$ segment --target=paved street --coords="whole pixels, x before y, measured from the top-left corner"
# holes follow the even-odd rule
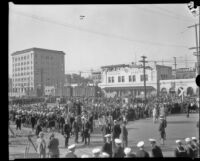
[[[186,137],[199,136],[198,131],[196,127],[196,123],[198,118],[198,114],[190,114],[190,118],[186,118],[186,114],[178,114],[176,115],[172,115],[167,117],[168,124],[167,127],[166,132],[167,136],[166,145],[161,147],[165,156],[168,157],[172,157],[173,155],[173,151],[176,145],[175,142],[176,139],[185,139]],[[127,126],[129,134],[129,141],[128,143],[131,148],[132,146],[134,153],[137,149],[136,146],[137,142],[143,140],[145,143],[145,149],[150,152],[150,145],[148,141],[149,138],[154,138],[158,140],[159,140],[158,125],[160,124],[153,124],[152,119],[144,119],[142,120],[138,120],[133,122],[129,122]],[[25,142],[24,142],[26,138],[24,137],[19,138],[19,136],[16,140],[16,138],[10,138],[11,144],[9,147],[9,158],[12,159],[16,158],[23,157],[24,152],[26,144]],[[75,153],[79,156],[83,154],[87,154],[91,156],[92,154],[91,152],[94,147],[101,147],[102,145],[102,139],[101,134],[92,134],[91,140],[91,144],[88,146],[86,146],[81,143],[77,145],[77,149]],[[56,134],[56,135],[59,139],[60,143],[60,147],[61,157],[63,157],[67,150],[64,147],[64,139],[61,134]],[[33,148],[32,146],[29,151],[30,153],[29,157],[34,157],[36,156]],[[73,136],[70,140],[70,144],[74,143],[74,139]],[[23,130],[27,132],[27,128]],[[46,140],[50,137],[46,136]],[[10,127],[14,128],[14,125]],[[18,138],[18,144],[16,141]],[[79,138],[80,142],[81,138]],[[35,138],[32,139],[35,140]]]

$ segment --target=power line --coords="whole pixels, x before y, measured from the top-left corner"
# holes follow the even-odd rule
[[[39,21],[46,22],[54,24],[64,26],[62,27],[66,27],[77,30],[90,33],[108,37],[112,38],[116,38],[122,40],[130,41],[131,42],[135,42],[143,44],[153,45],[165,47],[172,47],[183,48],[187,48],[189,47],[184,45],[170,44],[165,44],[157,42],[153,42],[141,40],[135,40],[127,37],[111,34],[107,33],[103,33],[95,31],[89,30],[90,29],[81,28],[77,26],[74,26],[70,24],[58,22],[54,20],[49,20],[49,19],[34,15],[31,15],[17,11],[13,11],[15,14],[20,15],[34,19],[38,20]]]
[[[140,9],[141,10],[142,8],[142,11],[152,13],[158,15],[162,15],[170,17],[174,19],[180,20],[188,23],[189,21],[190,23],[193,22],[182,18],[181,16],[181,18],[176,16],[169,15],[165,13],[153,10],[152,11],[152,6],[151,9],[143,7],[136,5],[133,7]]]

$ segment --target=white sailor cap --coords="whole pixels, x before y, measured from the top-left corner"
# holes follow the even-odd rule
[[[69,146],[68,149],[71,150],[75,148],[76,146],[77,145],[73,144]]]
[[[143,146],[144,146],[144,141],[140,141],[139,143],[138,141],[137,147],[139,148]]]
[[[131,148],[127,147],[124,149],[124,153],[127,155],[131,153]]]
[[[85,154],[84,154],[80,157],[83,158],[89,158],[89,156]]]
[[[102,151],[98,148],[96,148],[92,150],[93,155],[94,154],[97,154],[101,152]]]
[[[197,140],[197,138],[195,137],[190,138],[193,140]]]
[[[151,142],[156,142],[156,140],[151,138],[148,140]]]
[[[175,142],[178,144],[179,143],[181,143],[181,140],[176,140]]]
[[[110,155],[108,153],[104,152],[102,152],[101,155],[102,158],[108,158]]]
[[[123,142],[119,139],[115,139],[115,143],[117,144],[121,144]]]
[[[107,137],[111,137],[111,134],[106,134],[104,137],[109,138]]]
[[[186,142],[190,142],[192,140],[190,138],[186,138],[185,141]]]

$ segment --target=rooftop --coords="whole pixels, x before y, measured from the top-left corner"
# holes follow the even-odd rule
[[[66,54],[62,51],[53,50],[40,48],[32,47],[34,48],[24,49],[26,50],[17,51],[11,54],[12,56],[15,55],[21,54],[32,51],[42,51],[53,52],[59,54],[63,54],[64,55]]]

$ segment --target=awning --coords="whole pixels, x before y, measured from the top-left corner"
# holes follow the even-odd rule
[[[134,86],[136,87],[132,86],[127,86],[129,87],[105,87],[104,90],[144,90],[144,86]],[[146,86],[146,90],[156,90],[154,87],[150,86]]]

